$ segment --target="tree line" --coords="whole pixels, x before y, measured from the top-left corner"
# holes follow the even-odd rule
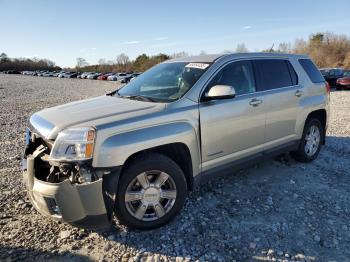
[[[293,53],[309,55],[319,68],[326,67],[342,67],[350,69],[350,37],[329,32],[314,33],[307,39],[296,39],[294,43],[283,42],[276,45],[272,43],[271,47],[263,50],[253,50],[255,51]],[[157,55],[150,56],[146,54],[142,54],[136,57],[133,61],[124,53],[117,55],[114,60],[99,59],[97,64],[90,65],[86,59],[78,56],[75,68],[69,68],[70,70],[83,71],[116,72],[143,72],[154,65],[174,57],[179,57],[188,56],[187,52],[181,52],[170,55],[161,53]],[[27,70],[59,70],[60,68],[53,62],[47,59],[9,58],[4,52],[0,56],[0,71],[9,70],[16,70],[20,71]],[[239,43],[235,50],[226,50],[222,53],[241,52],[249,52],[244,43]],[[204,50],[199,54],[205,54]]]
[[[56,65],[53,61],[46,59],[32,58],[34,59],[22,58],[11,58],[5,53],[1,53],[0,56],[0,71],[5,71],[9,70],[22,71],[28,70],[32,71],[39,70],[52,70],[50,71],[60,70],[61,68],[57,66]]]
[[[262,50],[269,52],[281,52],[285,53],[306,54],[312,59],[319,68],[332,67],[341,67],[345,68],[350,69],[350,38],[345,35],[339,35],[329,32],[324,33],[316,33],[311,35],[307,40],[301,39],[296,39],[293,45],[289,43],[280,43],[275,49],[272,45],[272,49]]]
[[[142,72],[155,65],[171,58],[180,55],[184,56],[188,55],[182,52],[171,56],[162,53],[153,56],[149,56],[144,53],[140,55],[133,61],[124,53],[121,54],[116,57],[115,61],[108,61],[105,59],[99,59],[98,64],[93,65],[89,65],[85,59],[81,57],[77,57],[77,64],[75,68],[76,70],[81,72],[84,71],[88,71],[111,72]]]
[[[311,34],[307,40],[297,38],[293,44],[285,42],[280,43],[277,45],[274,44],[269,48],[262,50],[254,50],[258,52],[274,52],[287,53],[304,54],[309,55],[319,68],[330,67],[342,67],[350,69],[350,38],[345,35],[340,35],[329,32],[319,33]],[[139,55],[135,60],[131,61],[127,55],[123,53],[118,56],[115,61],[107,61],[104,59],[100,59],[98,64],[94,65],[89,65],[85,59],[81,58],[77,58],[77,62],[76,70],[81,71],[120,72],[133,71],[144,71],[156,64],[174,57],[188,56],[187,52],[182,52],[171,55],[161,54],[154,56],[148,56],[145,54]],[[226,50],[221,53],[246,52],[250,52],[243,42],[237,45],[236,50]],[[199,54],[205,54],[204,50]]]

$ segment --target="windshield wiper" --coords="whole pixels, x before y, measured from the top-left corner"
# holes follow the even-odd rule
[[[125,96],[121,96],[125,98],[132,99],[141,101],[152,102],[159,102],[159,101],[153,98],[139,95],[129,95]]]

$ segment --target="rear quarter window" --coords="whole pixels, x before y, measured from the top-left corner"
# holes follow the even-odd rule
[[[299,59],[299,62],[312,82],[314,83],[318,83],[325,82],[325,80],[321,73],[317,68],[313,62],[309,59]]]

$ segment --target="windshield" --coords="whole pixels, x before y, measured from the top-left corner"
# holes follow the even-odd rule
[[[118,91],[117,95],[130,98],[140,97],[147,98],[151,101],[158,102],[172,102],[182,97],[197,81],[207,69],[210,64],[208,63],[199,63],[177,62],[172,63],[165,63],[155,66],[139,76]]]

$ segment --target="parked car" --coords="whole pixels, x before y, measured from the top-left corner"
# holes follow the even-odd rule
[[[97,72],[87,75],[86,79],[96,80],[101,74],[102,73],[98,73]]]
[[[336,87],[336,83],[338,78],[342,78],[343,77],[344,69],[340,68],[324,68],[320,70],[325,79],[331,86],[332,87]]]
[[[8,69],[7,74],[21,74],[21,72],[16,70],[9,70]]]
[[[121,78],[121,83],[127,83],[134,79],[141,74],[139,73],[133,73],[131,74],[126,77],[122,79]]]
[[[336,83],[337,85],[337,90],[348,89],[350,89],[350,70],[345,70],[343,74],[343,77],[342,78],[338,78]]]
[[[108,77],[114,73],[104,73],[97,77],[98,80],[107,80]]]
[[[57,76],[59,78],[64,78],[64,75],[68,72],[64,71],[62,71],[58,73]]]
[[[53,77],[54,76],[54,72],[48,71],[45,72],[41,75],[44,77]]]
[[[121,81],[120,82],[124,80],[126,78],[130,76],[130,74],[124,73],[119,73],[117,76],[117,81]]]
[[[81,74],[81,79],[86,79],[88,75],[93,73],[95,72],[85,72]]]
[[[181,210],[189,190],[199,187],[208,177],[230,173],[257,160],[288,152],[298,161],[310,162],[316,159],[325,141],[329,104],[329,89],[319,70],[306,55],[250,53],[210,55],[172,59],[153,67],[122,88],[106,95],[40,111],[31,116],[26,134],[26,144],[24,164],[24,179],[32,205],[43,214],[54,219],[67,222],[80,227],[101,228],[109,226],[114,212],[120,223],[133,228],[145,229],[156,228],[170,221]]]
[[[63,78],[76,78],[78,74],[77,72],[65,72],[67,73],[63,74]]]
[[[118,79],[118,73],[114,73],[109,76],[107,78],[108,81],[117,81]]]

